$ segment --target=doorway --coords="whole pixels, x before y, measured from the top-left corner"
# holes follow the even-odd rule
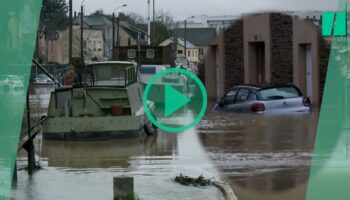
[[[313,66],[312,51],[311,44],[300,44],[299,47],[299,62],[300,70],[299,74],[300,80],[300,85],[303,92],[305,96],[309,97],[312,103],[313,97]]]
[[[266,79],[265,78],[265,42],[250,42],[249,45],[249,59],[250,83],[254,84],[255,83],[265,83]]]

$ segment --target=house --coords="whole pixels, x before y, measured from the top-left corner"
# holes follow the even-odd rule
[[[97,30],[102,30],[103,34],[103,47],[102,45],[103,50],[104,58],[108,60],[112,57],[113,41],[113,25],[112,21],[105,16],[102,11],[97,11],[96,13],[86,16],[83,17],[84,28],[88,29]],[[74,19],[73,24],[78,25],[80,26],[81,20],[80,14]]]
[[[147,33],[144,31],[136,27],[129,24],[128,22],[123,21],[119,23],[119,26],[118,25],[114,26],[116,27],[116,41],[117,45],[115,46],[119,46],[121,47],[138,45],[139,42],[141,46],[147,44]],[[119,27],[119,31],[118,32],[118,27]],[[118,35],[119,32],[119,37]],[[119,43],[118,41],[119,38]]]
[[[288,15],[279,13],[259,13],[261,14],[246,15],[226,30],[218,35],[212,45],[205,59],[205,82],[209,98],[214,99],[218,99],[233,86],[246,83],[246,84],[267,83],[277,84],[292,83],[299,87],[305,96],[309,96],[314,106],[319,106],[321,102],[327,69],[329,53],[329,45],[323,38],[319,27],[312,22]]]
[[[216,32],[215,28],[187,28],[186,31],[186,39],[197,47],[199,51],[199,58],[200,62],[204,60],[205,55],[206,56],[209,49],[216,36]],[[177,37],[184,38],[185,36],[185,29],[181,28],[178,28],[173,30],[173,32]]]
[[[176,57],[182,57],[187,56],[187,57],[190,61],[194,63],[198,63],[199,61],[199,48],[195,46],[195,45],[188,41],[186,43],[186,55],[185,52],[185,40],[182,38],[178,38],[176,39],[177,43],[176,52]],[[169,38],[158,45],[160,46],[167,47],[171,46],[174,42],[175,41],[174,38]]]

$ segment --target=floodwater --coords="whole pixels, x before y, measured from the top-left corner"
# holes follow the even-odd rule
[[[113,199],[113,177],[125,175],[134,177],[135,191],[137,196],[143,200],[166,199],[222,199],[221,191],[213,187],[193,187],[183,186],[174,182],[174,177],[181,174],[193,177],[203,176],[215,180],[220,180],[219,172],[210,161],[200,143],[197,130],[193,129],[180,134],[165,133],[160,131],[153,137],[143,137],[135,139],[112,140],[91,142],[92,141],[54,141],[42,140],[40,134],[35,142],[37,162],[43,168],[30,177],[25,169],[27,159],[25,152],[20,152],[17,162],[19,170],[17,183],[13,186],[12,199],[59,200],[66,199],[70,200],[83,199],[87,200],[106,199]],[[41,86],[32,88],[31,103],[31,109],[35,113],[32,117],[34,121],[44,115],[48,103],[46,94],[53,89]]]
[[[173,181],[175,176],[182,174],[196,177],[200,175],[217,180],[224,180],[231,186],[239,200],[275,200],[301,200],[305,199],[306,188],[317,124],[317,110],[311,115],[270,116],[227,114],[220,114],[208,112],[197,128],[178,134],[173,134],[160,131],[156,136],[124,140],[113,140],[93,142],[59,141],[52,141],[42,140],[40,134],[35,142],[37,162],[42,168],[30,177],[25,169],[26,163],[26,156],[25,152],[20,152],[17,162],[18,166],[18,180],[13,189],[12,199],[60,200],[65,199],[112,199],[113,191],[113,177],[125,175],[134,177],[136,194],[142,199],[222,199],[221,193],[214,187],[197,188],[179,185]],[[32,87],[31,106],[33,113],[32,118],[38,119],[45,114],[48,101],[48,93],[52,88],[46,86]]]
[[[227,114],[208,114],[199,126],[200,138],[209,158],[212,160],[224,178],[232,187],[238,199],[258,200],[301,200],[305,199],[308,178],[318,118],[318,110],[309,115],[270,116]]]

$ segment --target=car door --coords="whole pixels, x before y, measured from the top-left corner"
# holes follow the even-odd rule
[[[251,93],[249,89],[245,88],[240,88],[236,95],[236,97],[234,103],[229,106],[229,111],[232,112],[249,112],[250,110],[249,101]]]
[[[222,99],[221,101],[222,107],[221,105],[221,110],[228,111],[230,111],[230,109],[235,102],[236,95],[239,89],[233,89],[227,93]]]

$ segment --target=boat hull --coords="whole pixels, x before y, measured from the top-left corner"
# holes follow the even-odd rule
[[[103,140],[115,138],[132,138],[137,137],[143,134],[144,117],[142,116],[134,117],[136,116],[131,116],[115,117],[112,116],[108,117],[71,117],[53,118],[49,118],[43,126],[43,138],[50,140]]]

